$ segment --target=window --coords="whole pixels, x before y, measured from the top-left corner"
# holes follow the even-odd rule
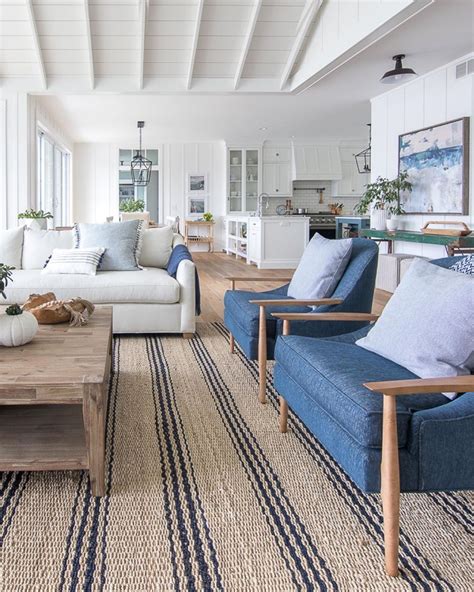
[[[152,163],[152,169],[150,183],[147,187],[139,186],[135,187],[132,183],[130,167],[131,160],[138,150],[129,149],[119,149],[119,203],[130,199],[143,200],[145,204],[145,210],[150,212],[151,219],[155,221],[159,221],[159,153],[157,149],[152,149],[142,150],[142,152]]]
[[[70,224],[70,164],[71,154],[56,142],[42,129],[38,128],[37,137],[37,198],[38,208],[52,213],[54,226],[64,226]]]

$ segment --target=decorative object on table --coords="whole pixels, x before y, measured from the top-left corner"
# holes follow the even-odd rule
[[[128,213],[143,212],[145,208],[145,202],[140,199],[137,200],[132,198],[130,199],[126,199],[122,200],[119,204],[119,211]]]
[[[416,72],[410,68],[403,67],[402,60],[406,58],[405,54],[397,54],[392,58],[395,62],[395,68],[386,72],[382,77],[380,81],[385,84],[396,84],[409,81],[417,76]]]
[[[208,190],[207,175],[199,173],[188,173],[187,178],[187,193],[195,195],[198,194],[205,194]]]
[[[213,221],[213,214],[210,212],[205,212],[202,217],[204,221],[209,222]]]
[[[61,249],[55,248],[42,270],[41,274],[72,274],[95,275],[98,267],[100,265],[105,249],[101,247],[94,247],[90,248],[81,248]]]
[[[18,304],[8,306],[5,313],[0,315],[0,345],[7,347],[15,347],[23,345],[31,341],[38,331],[38,323],[34,315],[28,312],[24,312]]]
[[[99,265],[99,271],[129,271],[141,269],[138,263],[142,241],[143,220],[132,220],[119,223],[111,223],[95,224],[79,223],[75,225],[75,248],[95,248],[99,245],[106,250]]]
[[[469,206],[469,117],[462,118],[404,134],[399,136],[399,172],[408,172],[408,178],[412,185],[411,194],[404,191],[401,196],[406,212],[412,214],[452,214],[467,215]]]
[[[452,236],[468,236],[472,231],[467,225],[467,224],[461,221],[429,221],[421,228],[421,232],[425,234],[445,235]],[[442,226],[442,228],[430,228],[431,225]],[[457,225],[459,228],[446,227],[449,226]]]
[[[137,127],[139,130],[139,148],[136,153],[131,162],[131,175],[133,186],[146,186],[150,183],[152,167],[152,161],[143,156],[142,149],[142,130],[145,124],[145,121],[137,121]]]
[[[50,292],[42,295],[36,294],[32,294],[22,308],[32,314],[36,319],[38,324],[56,324],[68,322],[71,327],[78,327],[86,325],[95,308],[93,304],[85,299],[79,298],[64,300],[58,300],[54,293]]]
[[[371,172],[371,125],[372,124],[368,123],[369,134],[368,147],[358,153],[354,155],[359,174],[363,174]]]
[[[356,205],[354,209],[356,213],[364,215],[370,212],[371,218],[371,228],[378,230],[386,230],[387,214],[399,212],[404,213],[400,199],[401,192],[409,193],[411,190],[411,184],[408,179],[408,172],[401,172],[395,179],[391,180],[386,178],[378,177],[375,182],[368,184],[360,202]]]
[[[53,219],[53,215],[49,211],[45,212],[42,209],[38,210],[29,209],[24,212],[18,214],[18,220],[24,220],[26,225],[30,228],[40,230],[47,230],[47,219]]]
[[[341,203],[335,203],[331,204],[328,204],[328,206],[330,210],[331,213],[338,216],[341,214],[344,207],[345,206]]]

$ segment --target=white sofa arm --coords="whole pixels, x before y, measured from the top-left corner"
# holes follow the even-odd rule
[[[177,269],[176,279],[180,286],[181,321],[181,333],[194,333],[196,328],[195,299],[195,267],[194,263],[188,260],[182,260]]]

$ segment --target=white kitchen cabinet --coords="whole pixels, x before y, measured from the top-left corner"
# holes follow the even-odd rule
[[[247,212],[254,212],[257,208],[257,200],[258,196],[261,192],[261,149],[257,147],[249,147],[245,148],[235,147],[229,147],[227,150],[227,192],[228,212],[237,214]]]
[[[279,196],[288,197],[292,195],[292,184],[290,170],[290,162],[285,162],[281,163],[263,163],[263,191],[271,196]]]
[[[292,176],[293,180],[336,180],[341,179],[342,175],[341,168],[341,160],[338,146],[334,145],[294,144],[292,158]]]
[[[280,163],[284,162],[289,163],[291,162],[291,153],[290,148],[286,147],[265,147],[263,151],[263,163]]]

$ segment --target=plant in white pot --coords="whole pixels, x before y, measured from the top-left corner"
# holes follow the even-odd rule
[[[356,205],[355,209],[356,213],[364,215],[370,213],[371,217],[370,227],[376,230],[385,230],[387,225],[387,214],[400,214],[404,213],[400,203],[400,196],[401,192],[412,191],[412,185],[408,180],[408,172],[402,172],[394,179],[390,180],[386,178],[378,177],[374,182],[367,185],[366,190],[360,202]]]
[[[8,307],[4,313],[0,315],[0,345],[11,347],[23,345],[31,341],[38,331],[38,323],[34,315],[28,312],[23,311],[19,305],[15,304]],[[0,263],[0,294],[6,299],[5,289],[9,282],[12,281],[11,273],[14,268]]]
[[[53,215],[48,211],[28,209],[24,212],[18,214],[18,220],[25,220],[26,225],[32,229],[37,230],[47,230],[47,223],[48,219],[53,219]]]

